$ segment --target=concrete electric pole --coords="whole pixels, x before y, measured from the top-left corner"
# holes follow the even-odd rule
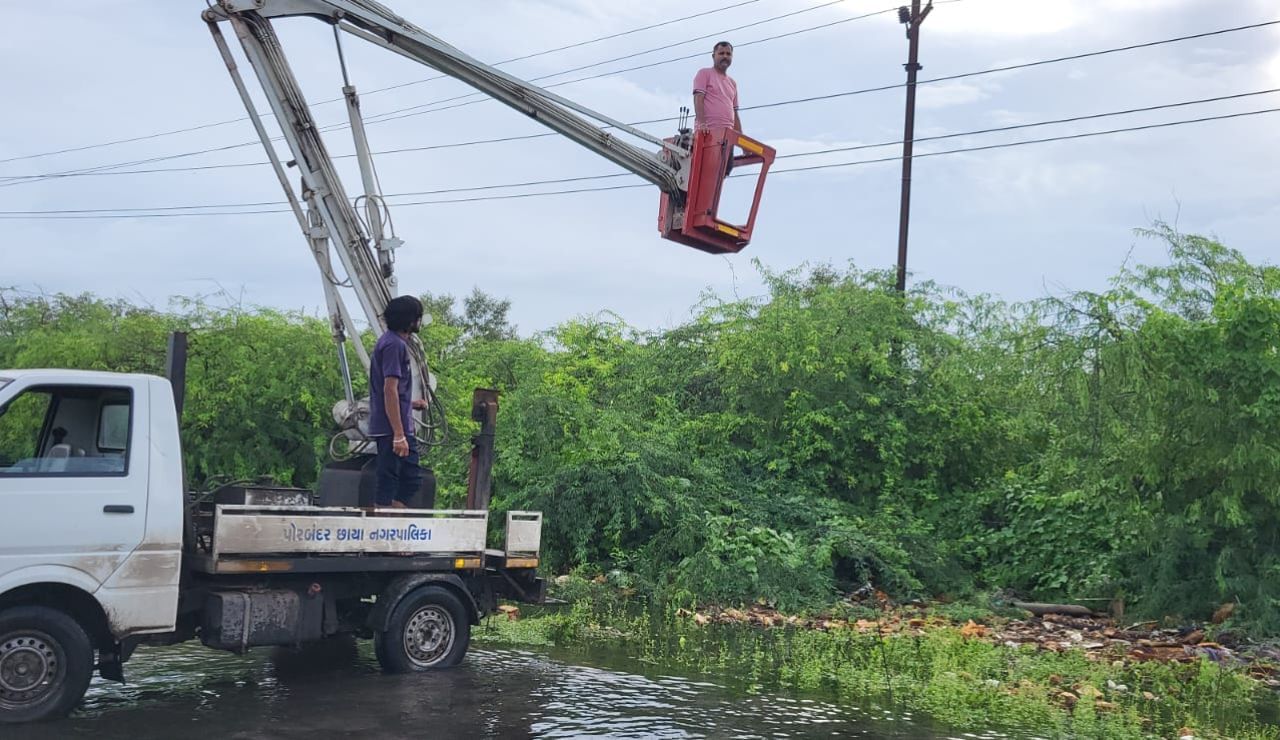
[[[912,0],[912,8],[899,7],[899,21],[906,26],[906,34],[909,41],[909,60],[905,66],[907,73],[905,121],[903,143],[903,169],[900,214],[896,288],[901,293],[905,291],[907,267],[907,256],[913,147],[917,73],[922,67],[918,62],[920,26],[932,9],[932,0],[921,10],[921,0]]]

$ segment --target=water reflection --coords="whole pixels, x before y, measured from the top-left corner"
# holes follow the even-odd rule
[[[77,737],[131,740],[204,736],[230,740],[364,736],[381,738],[568,737],[652,738],[941,738],[947,735],[909,716],[778,693],[748,693],[713,682],[647,671],[613,656],[575,654],[570,660],[553,653],[474,648],[461,668],[435,673],[388,677],[380,672],[367,644],[341,640],[302,652],[259,650],[240,657],[191,645],[141,651],[127,667],[129,686],[95,682],[82,710],[66,721],[4,730],[0,735],[18,740],[47,740]]]

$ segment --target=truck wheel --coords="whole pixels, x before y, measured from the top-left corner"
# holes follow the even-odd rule
[[[402,673],[429,670],[454,666],[461,662],[469,646],[470,626],[466,610],[459,598],[447,589],[428,586],[416,590],[402,598],[393,611],[386,631],[375,632],[375,652],[382,668],[389,673]]]
[[[84,629],[73,619],[61,611],[41,606],[22,606],[0,612],[0,723],[21,723],[60,717],[70,712],[82,699],[91,678],[94,654],[90,640]]]

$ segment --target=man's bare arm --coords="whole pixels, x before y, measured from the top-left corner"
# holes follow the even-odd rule
[[[703,105],[704,93],[696,90],[693,94],[694,109],[695,115],[695,124],[704,121]]]
[[[409,455],[409,446],[406,437],[400,411],[398,392],[399,379],[393,376],[384,378],[384,405],[393,434],[393,439],[392,443],[393,451],[397,456],[403,457]]]

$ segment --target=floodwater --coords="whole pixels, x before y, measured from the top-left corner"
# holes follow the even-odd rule
[[[82,708],[66,720],[37,725],[0,728],[4,740],[199,738],[227,740],[358,737],[377,738],[566,738],[589,737],[642,738],[980,738],[1000,735],[951,734],[911,715],[837,702],[822,697],[735,688],[714,680],[670,674],[618,654],[498,649],[475,644],[459,668],[432,673],[391,676],[380,673],[368,643],[343,640],[301,652],[261,649],[242,656],[208,650],[197,644],[141,649],[126,666],[127,686],[95,680]]]

